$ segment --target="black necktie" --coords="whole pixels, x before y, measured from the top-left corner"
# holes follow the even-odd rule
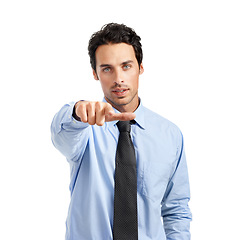
[[[138,240],[138,231],[137,208],[137,179],[136,160],[134,147],[131,138],[130,134],[131,126],[129,121],[119,121],[117,125],[120,132],[119,137],[117,148],[116,157],[115,182],[114,207],[113,237],[114,240]]]

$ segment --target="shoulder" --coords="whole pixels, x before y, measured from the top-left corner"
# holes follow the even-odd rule
[[[144,116],[145,120],[146,128],[150,129],[153,131],[159,132],[159,131],[179,136],[182,135],[180,130],[178,126],[174,123],[166,118],[155,112],[145,107],[143,107]]]

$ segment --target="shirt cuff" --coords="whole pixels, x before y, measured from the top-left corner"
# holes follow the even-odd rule
[[[80,129],[88,127],[89,125],[88,123],[84,123],[80,121],[79,121],[73,117],[73,109],[74,111],[75,102],[71,102],[68,107],[67,111],[61,122],[61,124],[64,129],[69,128],[71,128]]]

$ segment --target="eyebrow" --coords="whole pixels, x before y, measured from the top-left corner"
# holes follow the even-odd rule
[[[107,67],[111,67],[113,65],[107,64],[102,64],[101,63],[100,68]]]
[[[120,65],[125,65],[130,63],[134,63],[133,62],[132,60],[129,60],[124,62]]]
[[[108,67],[112,67],[112,65],[110,64],[102,64],[101,63],[100,68]],[[120,64],[121,65],[125,65],[130,63],[134,63],[133,62],[132,60],[127,60],[129,61],[125,61]]]

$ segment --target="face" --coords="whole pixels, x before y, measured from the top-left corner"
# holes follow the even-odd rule
[[[93,69],[93,74],[95,79],[100,81],[106,101],[110,103],[114,107],[121,112],[131,112],[135,111],[138,106],[139,102],[138,97],[139,75],[143,73],[143,68],[142,63],[139,67],[135,54],[134,50],[132,46],[124,43],[115,44],[103,45],[98,47],[95,54],[96,58],[96,73]]]

